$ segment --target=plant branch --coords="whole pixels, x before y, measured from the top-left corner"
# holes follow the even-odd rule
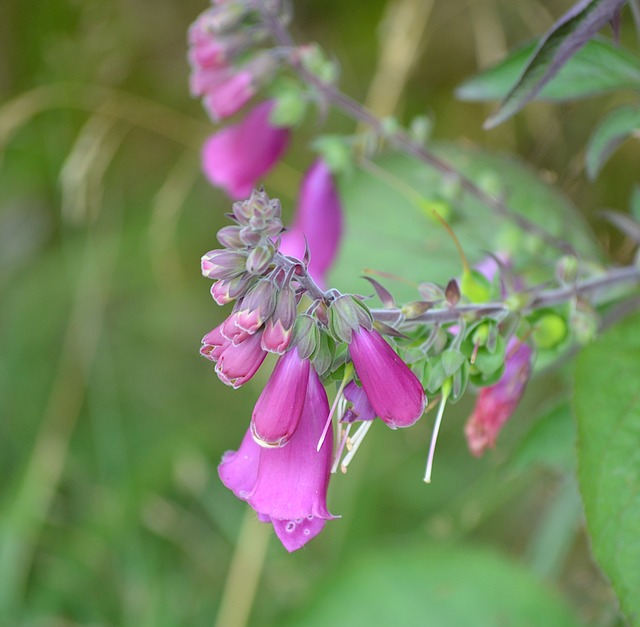
[[[476,198],[500,217],[511,221],[524,231],[538,237],[548,245],[570,254],[574,253],[572,246],[506,206],[501,200],[486,193],[472,181],[455,168],[415,141],[402,130],[389,131],[385,124],[358,102],[331,84],[323,81],[305,68],[298,55],[289,55],[288,62],[306,83],[311,85],[319,91],[327,101],[340,109],[354,120],[366,124],[395,147],[420,160],[440,173],[458,180],[463,190]],[[296,50],[296,43],[278,15],[270,10],[263,1],[259,1],[256,7],[260,14],[263,22],[279,45]]]
[[[519,309],[521,313],[526,313],[567,302],[575,298],[582,298],[589,297],[595,299],[604,292],[624,284],[630,283],[640,284],[640,268],[636,266],[626,266],[609,270],[601,275],[577,282],[573,285],[564,286],[560,288],[528,292],[531,297],[528,303]],[[471,317],[475,319],[487,316],[496,316],[505,315],[514,309],[505,302],[490,302],[479,304],[472,304],[428,310],[424,313],[409,319],[405,318],[400,308],[380,309],[372,309],[371,312],[375,320],[391,324],[400,322],[429,324],[455,322],[463,318]]]

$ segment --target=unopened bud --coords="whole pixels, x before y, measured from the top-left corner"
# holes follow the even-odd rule
[[[265,243],[254,248],[249,254],[246,260],[246,270],[251,274],[257,275],[265,272],[268,268],[275,254],[275,249],[272,243]]]
[[[221,245],[227,248],[243,248],[245,245],[240,236],[241,227],[237,226],[225,226],[218,231],[216,236]]]
[[[250,285],[254,278],[245,273],[232,279],[226,280],[219,280],[212,285],[211,294],[215,302],[219,305],[224,305],[238,298],[242,297]]]
[[[447,285],[445,291],[445,297],[447,302],[450,306],[455,307],[459,301],[461,296],[460,289],[456,280],[457,279],[451,279]]]
[[[319,331],[315,321],[311,316],[304,314],[297,317],[294,328],[293,338],[293,342],[297,347],[298,353],[301,359],[307,359],[313,354],[317,347],[319,342]]]
[[[244,252],[234,251],[230,251],[223,249],[209,251],[201,258],[201,264],[202,274],[206,277],[212,279],[230,279],[242,274],[245,270],[245,266],[248,261],[247,256]]]

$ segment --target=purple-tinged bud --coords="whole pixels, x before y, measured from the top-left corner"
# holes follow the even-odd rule
[[[224,321],[220,327],[220,332],[227,340],[235,345],[239,344],[249,337],[251,334],[237,326],[237,312],[234,312]]]
[[[277,288],[271,280],[260,280],[251,288],[243,299],[240,307],[235,315],[235,324],[241,329],[252,334],[256,332],[273,313],[276,305]]]
[[[219,354],[215,371],[222,382],[236,389],[253,377],[262,364],[266,356],[266,352],[261,347],[261,333],[257,333],[248,337],[238,344],[229,343]]]
[[[342,235],[343,223],[343,215],[342,206],[334,180],[327,165],[321,158],[314,162],[305,175],[300,188],[298,207],[292,226],[282,236],[279,251],[284,254],[301,260],[305,250],[305,237],[311,254],[308,271],[314,280],[323,288],[326,283],[326,276],[337,255]]]
[[[263,237],[261,232],[255,231],[251,226],[246,226],[241,228],[240,233],[240,238],[244,245],[250,247],[254,247],[260,243]]]
[[[523,395],[531,373],[532,357],[532,350],[527,344],[515,338],[511,338],[507,346],[506,354],[505,369],[498,383],[480,390],[473,413],[468,420],[465,426],[465,433],[470,452],[479,458],[488,448],[494,447],[497,438],[503,426],[515,411]]]
[[[216,236],[220,244],[225,248],[240,249],[246,247],[240,236],[241,227],[234,225],[222,227],[218,232]]]
[[[256,275],[263,274],[269,267],[275,254],[275,248],[271,242],[266,242],[266,243],[256,246],[249,254],[246,260],[246,269],[249,274]]]
[[[213,122],[217,122],[238,112],[243,106],[249,102],[257,92],[257,87],[253,75],[248,70],[241,70],[230,74],[211,88],[204,94],[203,105]]]
[[[292,437],[288,445],[282,448],[266,449],[257,444],[248,430],[238,451],[228,451],[224,455],[218,469],[221,480],[239,498],[247,501],[256,511],[261,522],[271,522],[277,535],[287,550],[291,552],[300,548],[321,531],[327,519],[335,518],[327,510],[326,501],[332,452],[332,444],[330,435],[325,440],[319,452],[315,449],[329,412],[329,407],[326,393],[316,373],[310,370],[301,424]]]
[[[208,9],[199,15],[195,22],[190,27],[188,33],[188,41],[193,46],[203,45],[215,35],[228,31],[236,27],[244,17],[246,13],[246,3],[231,1],[232,2],[216,3],[220,6],[213,7]]]
[[[309,376],[310,364],[308,360],[300,358],[295,348],[280,357],[272,374],[254,408],[251,421],[251,428],[254,438],[261,446],[270,447],[282,447],[289,441],[298,427],[306,395]]]
[[[342,295],[331,302],[329,310],[329,328],[338,341],[350,343],[351,341],[353,332],[363,327],[370,331],[372,327],[372,319],[370,313],[362,303],[356,298],[350,295]]]
[[[346,411],[340,422],[349,423],[359,421],[370,421],[375,419],[376,414],[363,388],[357,385],[355,381],[351,381],[344,389],[344,397],[352,403],[352,407]]]
[[[288,146],[290,134],[289,129],[274,127],[270,122],[269,118],[274,102],[266,101],[253,108],[240,123],[228,126],[212,136],[205,142],[202,155],[202,165],[205,174],[212,184],[225,190],[230,197],[241,198],[248,196],[257,184],[258,180],[268,172],[280,158]]]
[[[221,330],[222,325],[218,326],[204,336],[202,340],[202,346],[200,350],[200,354],[211,361],[216,362],[222,352],[228,346],[228,340],[222,335]]]
[[[265,350],[279,354],[283,354],[290,344],[297,313],[297,304],[294,290],[288,285],[280,290],[277,296],[274,312],[266,323],[262,338],[262,346]]]
[[[391,428],[411,426],[423,415],[427,400],[421,383],[413,373],[377,331],[363,328],[354,333],[349,349],[354,366],[366,394],[376,414]]]
[[[208,251],[201,259],[201,267],[203,276],[212,279],[231,279],[243,273],[246,269],[247,257],[246,253],[237,251],[230,251],[223,249]]]
[[[233,301],[243,296],[251,284],[254,278],[246,274],[244,274],[229,280],[220,280],[214,283],[211,288],[211,294],[215,302],[221,306]]]

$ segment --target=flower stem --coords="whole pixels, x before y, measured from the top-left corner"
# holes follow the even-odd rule
[[[393,146],[418,159],[445,176],[453,178],[459,182],[462,189],[476,198],[500,217],[510,220],[524,231],[538,237],[548,245],[570,254],[574,252],[572,246],[567,242],[554,236],[544,229],[508,207],[498,198],[492,196],[484,191],[474,182],[458,170],[414,140],[402,130],[390,131],[384,123],[358,102],[338,89],[332,84],[323,81],[305,68],[298,55],[292,54],[288,59],[290,65],[303,80],[317,90],[325,100],[340,109],[351,118],[370,127]],[[279,45],[296,50],[296,43],[278,15],[269,9],[265,1],[256,3],[263,22]]]

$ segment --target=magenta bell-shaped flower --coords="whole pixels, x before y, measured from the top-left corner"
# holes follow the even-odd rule
[[[293,223],[287,232],[282,235],[279,251],[283,254],[302,259],[305,251],[305,237],[310,251],[310,260],[308,271],[317,283],[324,288],[327,274],[338,253],[343,227],[343,215],[342,206],[332,174],[327,165],[321,158],[314,162],[305,175],[301,185],[297,210]]]
[[[477,399],[475,407],[465,426],[465,433],[469,449],[472,454],[479,457],[489,448],[494,447],[499,433],[506,422],[515,411],[523,395],[531,373],[532,357],[532,349],[525,343],[512,337],[507,346],[505,368],[501,378],[496,384],[481,389]]]
[[[327,519],[334,518],[326,507],[326,497],[330,473],[332,450],[331,436],[326,438],[320,450],[315,449],[329,411],[326,393],[315,370],[311,369],[309,373],[306,396],[300,425],[287,445],[281,448],[265,449],[255,442],[249,429],[238,451],[229,451],[224,455],[218,470],[222,482],[240,498],[249,502],[262,522],[271,522],[277,535],[287,550],[291,552],[300,548],[321,531]]]
[[[274,105],[273,101],[265,101],[252,109],[242,121],[235,125],[230,125],[210,137],[205,143],[202,154],[203,171],[212,184],[225,190],[230,197],[238,199],[248,197],[260,178],[266,174],[280,158],[288,146],[290,132],[288,128],[277,128],[270,123],[269,116]]]
[[[358,331],[354,331],[349,349],[354,366],[366,394],[377,416],[392,428],[412,426],[423,414],[427,400],[421,383],[378,332],[361,327]]]
[[[310,368],[310,361],[299,357],[297,348],[293,348],[280,357],[270,378],[257,401],[253,411],[251,422],[251,430],[256,441],[261,445],[267,447],[282,447],[290,440],[298,427],[300,421],[307,392]]]

